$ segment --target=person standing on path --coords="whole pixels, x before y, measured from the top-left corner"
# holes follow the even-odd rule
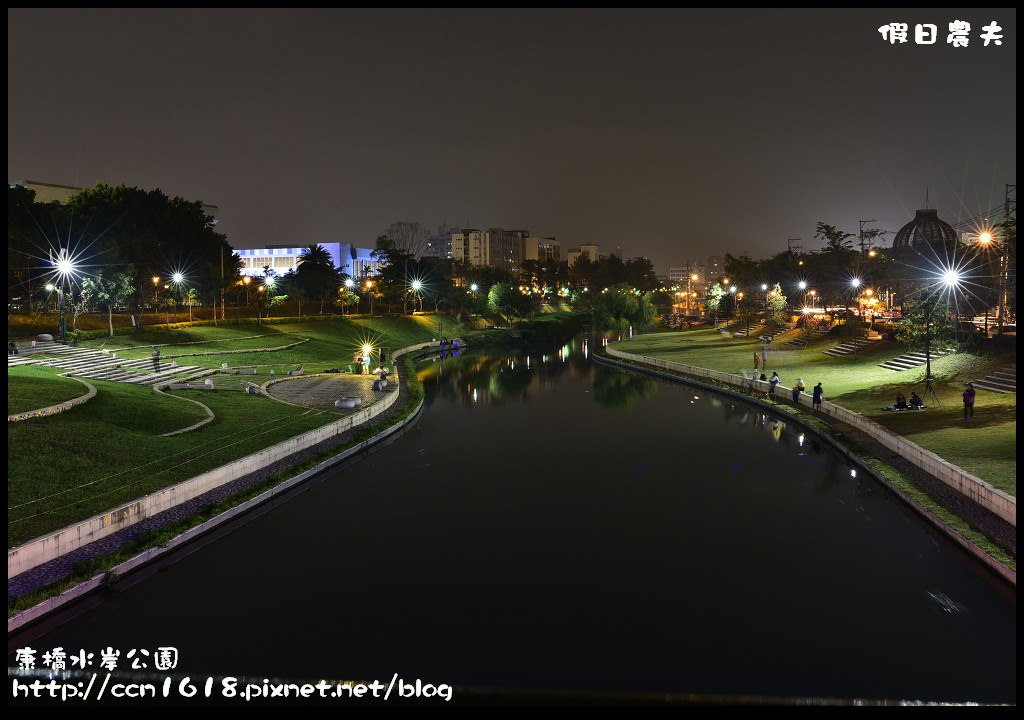
[[[756,351],[754,353],[754,371],[756,376],[758,371],[760,363],[760,357]]]
[[[822,402],[823,390],[820,380],[816,385],[813,390],[812,405],[812,409],[820,411]]]
[[[974,405],[976,392],[972,383],[967,383],[966,388],[963,394],[964,412],[964,419],[966,420],[973,419],[974,413]]]
[[[769,396],[774,396],[776,387],[780,383],[780,378],[777,373],[778,372],[773,372],[773,374],[769,381]]]

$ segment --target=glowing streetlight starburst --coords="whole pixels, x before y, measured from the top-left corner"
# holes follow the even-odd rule
[[[184,276],[181,272],[176,272],[172,275],[172,279],[174,283],[180,283],[184,280]]]

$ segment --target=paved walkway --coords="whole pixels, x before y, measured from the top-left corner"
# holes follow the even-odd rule
[[[344,374],[335,376],[314,376],[282,381],[269,386],[267,391],[273,398],[297,405],[318,409],[336,410],[335,401],[345,397],[359,397],[362,401],[362,405],[352,410],[353,412],[366,407],[381,399],[387,394],[396,390],[395,383],[389,382],[385,391],[374,391],[371,386],[377,375],[364,375]]]

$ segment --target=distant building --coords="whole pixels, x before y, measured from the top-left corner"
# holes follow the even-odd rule
[[[600,258],[598,245],[593,243],[582,244],[579,248],[573,248],[568,250],[566,255],[569,267],[573,265],[580,256],[586,256],[592,262],[597,262]]]
[[[301,262],[301,257],[307,247],[269,246],[265,248],[253,249],[235,249],[235,254],[242,260],[241,275],[261,276],[266,268],[270,268],[276,275],[281,276],[292,270],[296,269]],[[377,274],[380,264],[370,256],[374,249],[358,248],[348,243],[317,243],[326,250],[333,260],[335,268],[354,277],[372,276]]]
[[[427,239],[427,246],[423,253],[423,257],[432,257],[449,260],[452,259],[453,253],[452,235],[460,232],[460,228],[456,227],[451,227],[446,224],[441,224],[438,228],[437,232],[429,235]]]
[[[460,232],[452,234],[452,259],[473,267],[492,267],[515,273],[519,271],[523,258],[524,242],[531,234],[526,230],[506,230],[499,228],[492,228],[485,230],[463,228]]]
[[[623,255],[621,246],[616,246],[616,248],[612,251],[611,255],[618,258],[619,260],[623,260]]]
[[[63,204],[71,197],[86,189],[81,187],[63,185],[29,180],[19,182],[9,182],[9,186],[20,186],[34,191],[36,202],[44,203],[57,202]],[[214,205],[203,204],[202,207],[205,214],[214,217],[211,224],[216,225],[218,221],[217,217],[218,207]]]
[[[550,259],[559,262],[561,258],[560,243],[553,237],[539,237],[531,236],[524,239],[522,257],[523,260],[534,260],[542,262]]]

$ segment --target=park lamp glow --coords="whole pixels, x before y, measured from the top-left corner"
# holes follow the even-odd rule
[[[350,289],[355,286],[354,285],[354,280],[350,277],[345,279],[344,284],[345,287]]]
[[[851,284],[853,288],[859,288],[862,282],[860,278],[854,278],[851,280]]]
[[[768,289],[768,285],[766,284],[762,284],[761,287],[762,291],[765,291],[765,293]]]
[[[734,294],[737,292],[737,288],[734,284],[733,286],[730,286],[729,291],[729,292]]]
[[[805,290],[807,287],[807,282],[802,280],[798,282],[798,288],[801,290]]]
[[[48,292],[52,292],[56,289],[54,285],[51,283],[47,283],[49,284],[46,284],[45,288]]]
[[[177,284],[183,282],[184,278],[183,274],[179,272],[175,272],[172,276],[173,282]]]
[[[806,306],[802,308],[802,313],[806,315],[811,313],[811,308]]]
[[[274,277],[269,276],[264,279],[264,286],[271,289],[276,285],[276,281]]]
[[[979,234],[978,238],[978,242],[983,245],[989,245],[993,240],[993,236],[990,230],[985,230]]]
[[[470,291],[473,292],[477,292],[479,288],[479,286],[475,283],[474,283],[470,285]]]
[[[963,278],[960,272],[953,268],[948,268],[943,273],[941,278],[944,285],[951,288],[958,287]]]
[[[362,347],[363,357],[370,357],[373,349],[372,345],[368,344],[364,344]]]
[[[422,289],[422,282],[418,279],[414,279],[411,284],[411,289],[417,292]]]

